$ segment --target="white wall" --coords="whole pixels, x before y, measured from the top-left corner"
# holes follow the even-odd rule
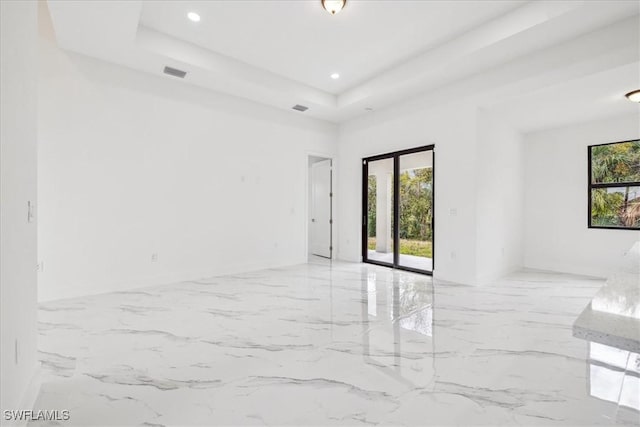
[[[463,104],[451,104],[436,108],[426,108],[418,106],[411,108],[404,106],[374,113],[343,125],[340,131],[338,176],[340,184],[338,216],[340,220],[338,249],[340,258],[349,261],[361,260],[362,162],[363,157],[431,144],[435,144],[435,261],[434,276],[441,279],[464,283],[476,283],[476,155],[477,143],[476,130],[477,108]]]
[[[521,134],[502,121],[499,116],[480,108],[478,117],[477,196],[477,279],[479,283],[487,282],[523,267],[524,187],[524,142]]]
[[[361,260],[361,159],[368,156],[435,143],[435,263],[434,276],[440,279],[469,284],[483,284],[523,266],[524,167],[523,137],[490,112],[463,101],[433,108],[426,97],[416,99],[344,125],[340,132],[339,157],[341,164],[339,175],[341,184],[339,216],[341,220],[339,242],[340,258],[352,261]]]
[[[334,155],[337,132],[335,126],[211,92],[165,77],[155,77],[60,51],[46,35],[41,38],[39,145],[40,260],[45,263],[39,284],[41,300],[47,300],[301,262],[306,262],[306,190],[309,151]],[[151,262],[152,253],[158,253],[158,262]]]
[[[37,304],[36,265],[37,261],[36,222],[27,222],[27,201],[36,201],[37,119],[37,2],[0,1],[1,32],[0,63],[0,136],[1,182],[0,223],[1,245],[0,249],[1,369],[0,405],[2,409],[27,409],[29,387],[36,371]]]
[[[630,115],[526,135],[525,143],[526,162],[525,195],[525,267],[604,277],[615,271],[620,259],[636,240],[640,240],[640,232],[624,230],[600,230],[587,228],[588,193],[587,150],[588,145],[627,140],[640,137],[640,118],[636,115]]]

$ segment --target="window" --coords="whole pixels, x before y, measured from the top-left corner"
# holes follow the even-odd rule
[[[590,146],[588,147],[589,161],[589,211],[588,223],[590,228],[625,229],[640,230],[640,139],[620,142]]]

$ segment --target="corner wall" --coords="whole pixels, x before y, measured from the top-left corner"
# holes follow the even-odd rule
[[[435,263],[434,276],[440,279],[463,283],[476,283],[476,277],[476,144],[476,121],[477,109],[472,106],[460,104],[443,106],[438,108],[418,108],[410,112],[401,107],[374,113],[343,125],[340,131],[338,176],[340,184],[338,215],[340,219],[339,232],[339,258],[356,262],[361,261],[362,158],[374,155],[431,144],[435,144]]]
[[[524,262],[523,247],[524,209],[524,143],[522,135],[506,124],[497,116],[486,110],[480,109],[478,115],[478,150],[477,163],[478,169],[477,184],[477,278],[479,283],[485,283],[521,268]]]
[[[523,261],[523,173],[523,137],[490,113],[468,102],[453,103],[432,107],[430,98],[417,98],[404,104],[377,112],[345,124],[340,128],[339,151],[339,173],[341,189],[339,196],[339,258],[356,262],[361,260],[362,158],[374,155],[431,144],[435,144],[435,278],[466,284],[483,284],[522,267]]]
[[[0,183],[0,242],[0,302],[1,306],[0,403],[2,410],[28,409],[30,395],[38,392],[29,388],[37,368],[36,349],[37,327],[37,282],[36,273],[37,255],[36,222],[27,222],[27,204],[37,200],[37,153],[36,149],[37,137],[37,1],[0,1],[1,34],[0,61]]]
[[[40,260],[45,263],[39,284],[41,300],[49,300],[305,262],[307,258],[306,178],[309,152],[335,154],[336,126],[205,90],[168,77],[152,76],[61,50],[45,35],[41,39],[39,138]]]
[[[526,135],[525,201],[525,267],[601,277],[606,277],[616,270],[621,258],[634,242],[640,239],[640,232],[625,230],[600,230],[587,228],[588,188],[588,161],[587,146],[597,144],[640,138],[640,116],[629,115]]]

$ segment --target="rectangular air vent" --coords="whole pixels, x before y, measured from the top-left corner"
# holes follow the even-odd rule
[[[182,70],[176,69],[165,65],[164,69],[164,73],[173,76],[180,78],[184,78],[186,76],[187,72]]]
[[[309,109],[308,108],[308,107],[301,105],[298,104],[292,107],[295,110],[303,112]]]

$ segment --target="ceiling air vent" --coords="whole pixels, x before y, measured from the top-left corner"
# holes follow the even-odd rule
[[[165,65],[164,69],[164,73],[172,76],[180,78],[184,78],[186,76],[187,72],[182,70],[176,69]]]
[[[308,107],[301,105],[297,104],[291,108],[298,111],[303,112],[309,109],[308,108]]]

